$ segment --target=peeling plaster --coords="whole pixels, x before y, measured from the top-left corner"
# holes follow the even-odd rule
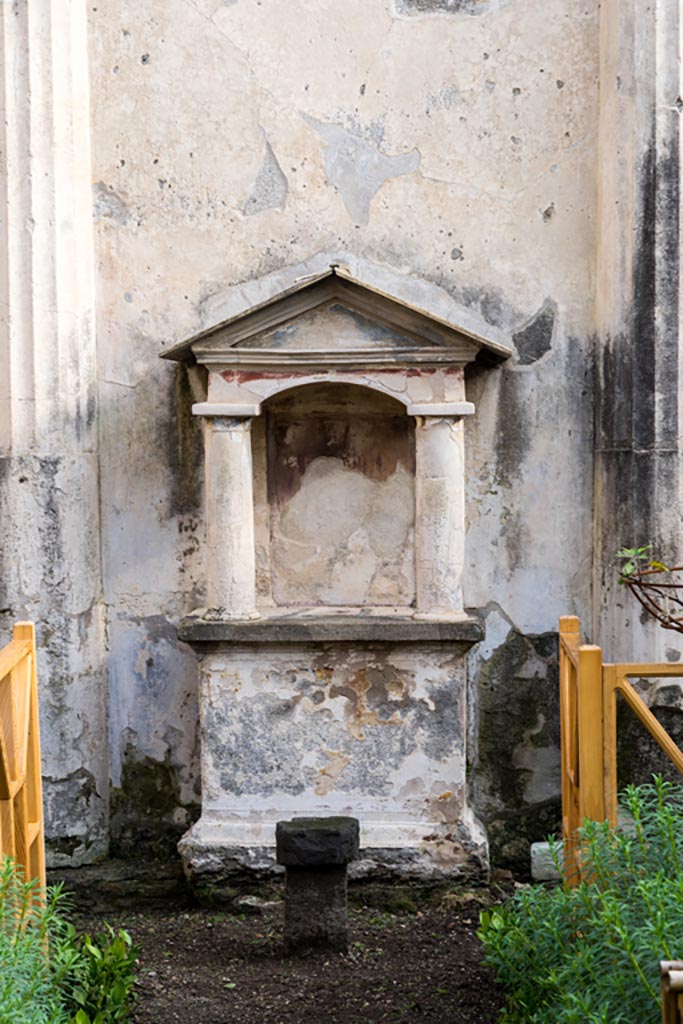
[[[196,4],[149,0],[148,17],[128,16],[115,8],[89,12],[93,190],[96,225],[97,357],[102,399],[88,475],[67,477],[49,490],[49,468],[17,466],[3,501],[3,522],[20,521],[31,537],[5,575],[21,574],[22,586],[8,587],[6,604],[17,616],[37,610],[45,629],[43,661],[52,688],[46,699],[44,741],[51,779],[69,775],[76,763],[90,765],[87,749],[106,751],[106,725],[98,726],[96,707],[106,708],[107,680],[93,669],[108,658],[112,776],[118,787],[129,735],[139,762],[165,764],[166,723],[174,721],[181,809],[188,803],[196,776],[196,671],[193,653],[170,636],[169,625],[202,600],[205,528],[199,430],[191,427],[187,392],[177,422],[170,411],[179,396],[157,350],[200,329],[243,294],[268,288],[264,273],[279,279],[323,250],[353,249],[348,261],[378,260],[402,282],[406,302],[430,279],[444,318],[490,320],[509,333],[550,294],[558,305],[551,352],[513,376],[526,384],[502,384],[499,371],[470,386],[478,414],[467,427],[471,463],[467,585],[477,606],[499,601],[499,615],[489,611],[488,659],[509,650],[507,618],[521,629],[548,631],[557,610],[585,606],[586,551],[591,533],[579,511],[589,503],[590,473],[584,458],[586,402],[575,389],[592,327],[590,276],[594,258],[597,9],[571,0],[516,5],[468,0],[414,0],[341,9],[295,1],[276,20],[267,5],[198,0]],[[96,547],[75,564],[68,543],[57,560],[47,549],[57,505],[62,533],[82,543],[82,525],[96,522],[82,496],[90,473],[102,517],[104,611],[82,587],[97,561]],[[288,182],[277,215],[245,216],[269,147]],[[42,324],[40,330],[59,341],[60,361],[47,361],[38,387],[71,379],[65,327]],[[339,713],[344,698],[321,700],[318,686],[295,707],[310,720]],[[57,836],[75,832],[56,799],[51,806]],[[428,768],[405,758],[406,792]],[[57,304],[62,326],[78,309],[68,292]],[[387,742],[403,728],[367,726],[364,747],[380,732]],[[107,839],[104,806],[86,829]],[[21,167],[13,177],[38,193],[41,183]],[[34,402],[30,388],[12,403],[17,417]],[[33,74],[39,82],[41,47],[26,48]],[[456,789],[434,778],[420,799]],[[579,337],[579,358],[569,360],[568,323]],[[78,389],[65,386],[58,397],[66,415]],[[107,611],[107,643],[90,632]],[[56,253],[62,267],[71,265],[70,240]],[[31,354],[18,347],[17,366],[31,367]],[[91,357],[81,344],[74,364],[86,366]],[[38,509],[45,507],[48,524],[34,531]],[[240,673],[229,682],[242,693],[249,680]],[[88,279],[91,269],[80,262],[72,279]],[[58,614],[61,604],[78,605],[79,616]],[[318,751],[310,779],[327,763]],[[55,98],[70,117],[61,84]],[[31,221],[16,218],[28,242]],[[525,139],[513,155],[509,135]],[[134,814],[133,795],[120,816]],[[324,749],[345,751],[329,738]],[[334,786],[344,786],[350,764]],[[44,281],[35,294],[51,294]]]
[[[396,0],[396,10],[398,14],[412,15],[445,14],[459,14],[478,15],[485,14],[505,6],[511,0]]]
[[[371,201],[384,183],[389,179],[416,171],[420,165],[420,156],[417,148],[405,154],[387,156],[375,146],[337,124],[326,123],[302,113],[303,120],[319,134],[325,143],[325,168],[328,181],[337,189],[349,214],[356,223],[363,225],[368,223]]]
[[[408,472],[400,466],[386,481],[373,481],[362,473],[345,467],[338,458],[320,457],[311,462],[301,480],[301,488],[282,509],[274,524],[275,534],[272,538],[274,590],[279,604],[378,605],[411,605],[415,592],[412,537],[414,520],[414,483]]]
[[[95,219],[110,220],[122,225],[126,225],[130,221],[131,213],[125,201],[116,191],[102,182],[98,182],[93,187],[93,212]]]
[[[286,204],[288,191],[288,182],[274,153],[271,144],[266,140],[264,157],[251,192],[241,209],[246,216],[258,214],[270,209],[283,210]]]
[[[543,839],[555,828],[560,816],[560,755],[557,634],[553,632],[535,636],[525,636],[513,628],[502,644],[497,643],[489,657],[476,666],[473,652],[470,664],[479,709],[477,750],[471,773],[474,805],[486,824],[490,839],[493,863],[528,870],[529,842]],[[497,631],[495,619],[491,626]]]
[[[321,752],[328,758],[327,764],[323,768],[319,769],[320,779],[316,784],[314,790],[317,795],[324,796],[328,794],[334,787],[337,781],[346,767],[350,762],[351,758],[340,751],[334,751],[325,749]]]
[[[513,334],[513,342],[517,351],[519,364],[525,366],[535,363],[551,350],[557,313],[557,307],[551,299],[546,299],[543,305],[527,324]]]
[[[202,664],[204,779],[202,818],[187,841],[199,845],[205,829],[215,837],[252,836],[251,844],[259,844],[262,831],[267,835],[271,818],[287,813],[353,813],[362,818],[366,845],[395,847],[398,833],[423,857],[422,871],[429,870],[422,843],[433,843],[446,873],[468,860],[462,844],[476,844],[477,829],[465,812],[464,713],[464,654],[426,645],[387,645],[327,644],[315,647],[294,644],[282,649],[230,648],[229,657],[219,652],[207,655]]]

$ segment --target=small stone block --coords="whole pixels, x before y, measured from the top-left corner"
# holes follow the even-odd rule
[[[346,865],[358,857],[360,842],[359,820],[349,817],[320,817],[318,818],[295,818],[290,821],[279,821],[276,826],[276,840],[277,862],[287,867],[297,867],[302,868],[339,866]]]

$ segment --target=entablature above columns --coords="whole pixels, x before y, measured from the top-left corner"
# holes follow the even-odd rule
[[[342,373],[331,371],[311,375],[289,372],[280,375],[258,376],[251,374],[244,377],[237,372],[230,371],[210,380],[207,401],[193,404],[193,414],[206,417],[259,416],[267,400],[292,389],[318,384],[351,384],[382,393],[404,405],[407,413],[414,416],[466,416],[474,413],[474,404],[465,400],[464,374],[461,368],[425,370],[417,376],[399,368],[391,373],[369,374],[365,371]]]

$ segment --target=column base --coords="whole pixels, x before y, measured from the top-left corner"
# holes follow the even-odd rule
[[[263,617],[258,610],[254,610],[246,612],[233,611],[222,606],[210,606],[208,607],[195,609],[187,618],[188,621],[192,621],[212,623],[217,622],[243,622],[259,620]]]

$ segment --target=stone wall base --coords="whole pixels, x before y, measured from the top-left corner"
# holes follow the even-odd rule
[[[420,882],[459,881],[474,884],[487,882],[489,872],[488,847],[484,830],[474,816],[467,809],[459,822],[448,830],[444,825],[431,822],[361,824],[361,849],[359,859],[349,865],[349,878],[353,880],[382,881],[416,881]],[[233,885],[245,876],[272,877],[284,871],[275,861],[275,822],[287,816],[283,814],[276,819],[259,822],[261,835],[271,837],[269,842],[244,838],[249,829],[244,823],[211,821],[203,817],[181,839],[178,848],[190,886],[201,897]]]

